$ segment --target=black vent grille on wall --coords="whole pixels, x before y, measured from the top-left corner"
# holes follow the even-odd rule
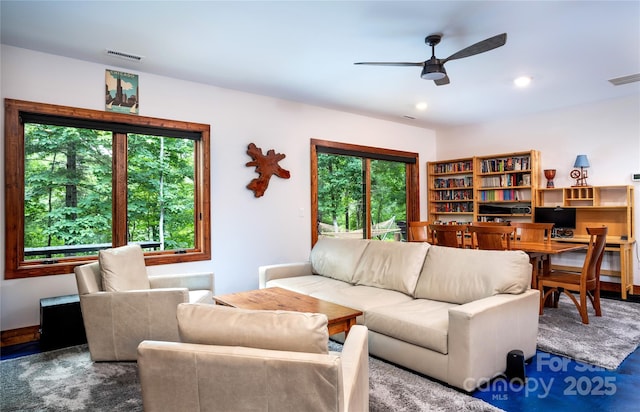
[[[132,61],[134,61],[139,62],[143,57],[144,56],[140,56],[129,53],[114,50],[108,49],[105,51],[107,55],[109,55]]]

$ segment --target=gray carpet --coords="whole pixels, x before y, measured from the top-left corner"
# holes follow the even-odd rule
[[[432,412],[475,411],[501,411],[501,410],[479,399],[474,398],[462,392],[376,358],[369,357],[370,412],[405,412],[428,411]],[[330,340],[329,350],[340,350],[342,346]]]
[[[538,350],[568,357],[581,362],[590,364],[613,370],[617,368],[623,360],[640,345],[640,304],[609,299],[601,299],[602,317],[596,317],[591,304],[588,303],[589,324],[583,324],[577,309],[571,300],[566,296],[561,296],[558,308],[544,308],[544,315],[539,318]]]
[[[433,381],[374,358],[370,358],[370,412],[405,412],[428,411],[436,412],[471,411],[500,411],[502,410],[485,402]]]
[[[0,408],[1,412],[16,411],[125,411],[130,412],[143,411],[136,364],[120,362],[96,363],[91,362],[86,345],[73,347],[0,362]],[[569,357],[587,363],[614,369],[640,344],[640,304],[603,299],[602,304],[604,317],[598,319],[590,310],[590,325],[583,325],[573,303],[565,297],[560,300],[559,309],[547,308],[540,320],[538,343],[539,350]],[[500,411],[489,404],[434,381],[374,358],[370,358],[370,411]],[[339,350],[341,346],[331,341],[331,350]]]
[[[115,362],[103,363],[92,363],[86,344],[4,361],[0,362],[0,411],[105,411],[142,411],[142,401],[136,363]]]
[[[91,363],[86,344],[73,347],[0,362],[0,411],[79,411],[106,412],[121,411],[134,412],[143,410],[136,363],[116,362]],[[489,404],[425,378],[376,359],[370,357],[370,408],[371,412],[384,411],[501,411]],[[331,350],[340,349],[340,345],[331,342]]]

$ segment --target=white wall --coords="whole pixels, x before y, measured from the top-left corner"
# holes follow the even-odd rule
[[[310,186],[309,139],[314,138],[417,152],[422,165],[435,158],[435,131],[215,87],[138,72],[140,76],[140,115],[211,124],[212,140],[211,166],[212,180],[212,261],[149,267],[152,273],[213,271],[216,276],[216,293],[225,293],[258,288],[258,265],[306,260],[310,249]],[[1,97],[99,110],[104,110],[104,83],[105,69],[120,69],[2,45],[1,50]],[[39,324],[39,298],[77,293],[74,276],[70,274],[26,279],[0,281],[0,331]],[[246,153],[247,145],[252,142],[265,151],[271,149],[287,155],[279,164],[291,172],[291,179],[285,180],[273,177],[264,196],[258,199],[246,186],[256,175],[253,168],[244,166],[251,159]],[[421,166],[421,214],[426,218],[426,167]],[[4,274],[5,224],[3,212],[0,222],[2,234],[0,241],[0,268]],[[0,156],[4,160],[4,136],[3,132]],[[4,210],[4,190],[0,194],[0,202]]]
[[[535,115],[510,120],[438,131],[437,142],[437,159],[445,159],[490,154],[506,153],[533,149],[541,151],[541,160],[539,181],[542,186],[546,184],[542,169],[556,169],[555,187],[568,187],[576,182],[569,176],[577,154],[587,154],[591,166],[588,170],[588,185],[633,185],[635,194],[634,227],[635,238],[639,238],[640,206],[640,183],[631,181],[631,172],[640,173],[640,95]],[[619,269],[618,254],[607,253],[603,268]],[[634,247],[634,284],[640,284],[640,265],[638,259],[638,243]],[[581,264],[584,255],[576,254],[557,260],[561,264]],[[618,282],[617,278],[602,277],[606,281]]]
[[[212,134],[212,261],[150,267],[151,273],[214,271],[216,275],[216,293],[224,293],[257,288],[257,267],[264,264],[306,260],[310,246],[309,138],[315,138],[418,152],[420,156],[421,216],[426,219],[426,162],[432,160],[536,149],[541,151],[541,168],[557,168],[556,187],[572,185],[568,175],[577,154],[587,154],[591,163],[588,182],[593,185],[631,184],[630,172],[640,172],[640,98],[635,97],[505,121],[437,131],[425,129],[184,81],[137,72],[140,76],[141,115],[211,124]],[[2,45],[0,51],[0,97],[104,110],[104,72],[106,68],[118,69]],[[75,281],[71,274],[30,279],[0,280],[0,331],[39,324],[39,298],[77,293]],[[250,159],[246,153],[247,145],[252,142],[265,150],[272,149],[287,155],[280,165],[292,172],[289,180],[273,178],[263,198],[255,198],[246,186],[255,175],[254,170],[243,165]],[[0,217],[0,270],[4,273],[5,224],[3,212]],[[637,248],[634,252],[634,284],[640,284]],[[0,159],[4,159],[4,123],[0,148]],[[640,215],[636,206],[635,217],[637,237]],[[636,186],[636,205],[640,205],[640,187]],[[4,191],[0,191],[0,202],[4,212]],[[608,257],[606,264],[615,267],[615,259]]]

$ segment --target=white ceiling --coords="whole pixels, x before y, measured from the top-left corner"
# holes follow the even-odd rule
[[[640,82],[614,87],[608,79],[640,73],[640,1],[232,1],[44,1],[1,1],[1,43],[60,55],[139,72],[145,72],[281,98],[426,127],[444,127],[498,119],[640,94]],[[443,40],[436,48],[436,57],[443,59],[465,47],[505,31],[508,36],[505,47],[445,64],[452,84],[441,86],[420,78],[421,67],[378,67],[353,65],[358,61],[425,61],[432,55],[423,38],[431,33],[443,33]],[[145,56],[139,63],[106,55],[105,48]],[[511,81],[518,75],[531,75],[534,83],[527,89],[516,89]],[[428,104],[427,111],[417,111],[415,104],[422,101]]]

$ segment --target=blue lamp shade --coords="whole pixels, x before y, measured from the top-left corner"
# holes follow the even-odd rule
[[[588,160],[587,155],[578,155],[576,158],[574,165],[574,167],[579,167],[586,168],[590,167],[590,165]]]

